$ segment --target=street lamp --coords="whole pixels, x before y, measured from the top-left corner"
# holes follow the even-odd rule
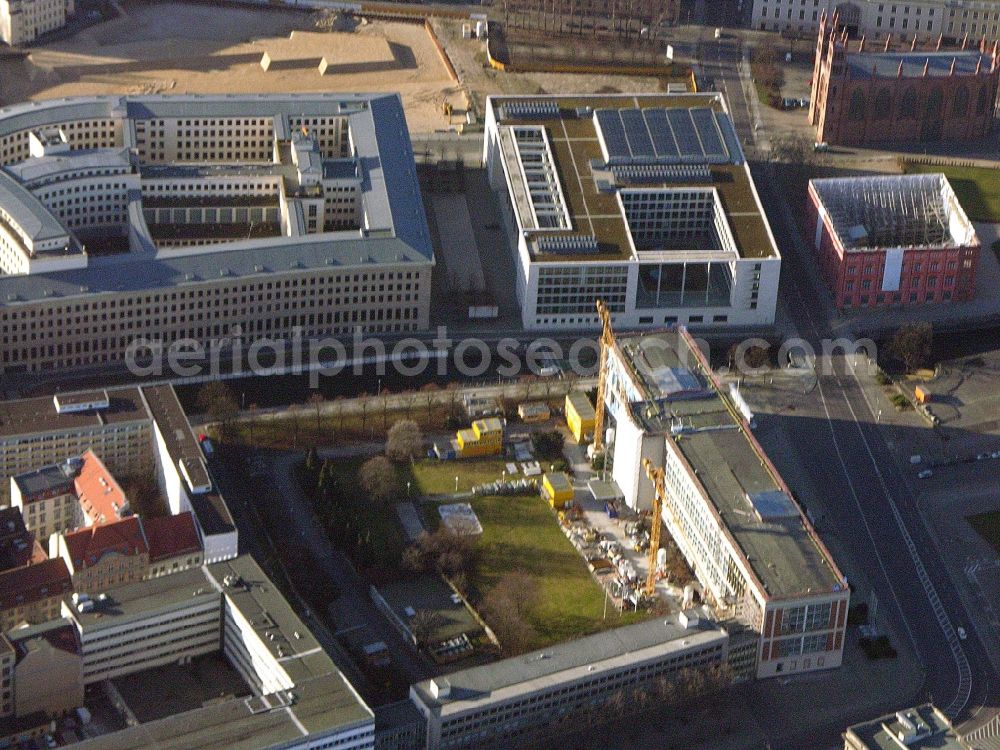
[[[455,490],[456,494],[458,492],[459,480],[459,476],[455,476]]]
[[[407,497],[411,496],[410,495],[411,485],[411,481],[407,481],[406,485],[407,487]]]

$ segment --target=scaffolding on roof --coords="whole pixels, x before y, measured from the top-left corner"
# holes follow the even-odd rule
[[[912,247],[928,246],[951,247],[960,243],[953,235],[951,220],[957,204],[944,176],[939,174],[918,174],[913,175],[814,180],[813,184],[845,248]]]

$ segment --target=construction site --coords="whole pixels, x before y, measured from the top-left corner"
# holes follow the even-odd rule
[[[974,297],[980,244],[973,226],[944,174],[919,174],[810,180],[808,227],[812,230],[813,246],[825,278],[839,308],[932,302],[967,301]]]

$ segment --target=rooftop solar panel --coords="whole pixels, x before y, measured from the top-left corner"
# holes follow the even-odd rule
[[[626,160],[630,158],[630,151],[618,110],[598,110],[594,113],[608,153],[609,161]]]
[[[689,111],[685,109],[669,109],[666,113],[678,145],[682,160],[687,162],[704,161],[704,153]]]
[[[690,109],[692,118],[706,156],[712,162],[720,163],[728,160],[728,154],[717,126],[713,110],[706,108]]]
[[[742,164],[742,150],[739,138],[735,130],[731,118],[726,114],[717,112],[715,116],[727,148],[730,162],[737,164]]]
[[[649,109],[644,111],[648,127],[652,138],[658,161],[669,163],[675,163],[679,161],[679,152],[664,109]]]
[[[641,109],[623,109],[619,112],[633,160],[651,161],[655,159],[655,152]]]

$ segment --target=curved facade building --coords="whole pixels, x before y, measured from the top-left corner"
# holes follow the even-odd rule
[[[241,338],[245,345],[263,337],[276,340],[348,334],[359,328],[373,332],[403,332],[427,328],[433,251],[421,199],[407,126],[398,95],[311,95],[90,97],[26,103],[0,111],[0,373],[84,366],[120,361],[136,337],[168,346],[183,339],[207,345]]]

